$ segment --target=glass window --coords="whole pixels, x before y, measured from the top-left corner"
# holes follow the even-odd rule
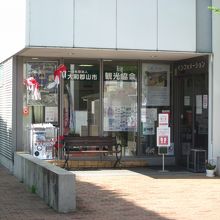
[[[27,140],[29,130],[27,129],[31,127],[31,124],[44,123],[51,123],[57,126],[58,122],[58,88],[54,81],[54,72],[57,66],[57,62],[48,62],[41,61],[37,62],[26,62],[24,65],[23,80],[24,78],[23,97],[23,131],[25,131],[23,134],[23,142],[26,149],[29,150],[27,145],[29,140]]]
[[[64,97],[63,95],[64,103],[64,135],[89,136],[98,136],[100,131],[100,97],[100,73],[99,62],[93,61],[66,61],[65,64],[68,70],[65,78],[64,85]]]
[[[103,125],[104,135],[109,135],[116,136],[118,142],[122,144],[123,150],[123,156],[129,156],[136,155],[136,146],[137,124],[137,76],[138,70],[136,62],[113,62],[105,61],[104,64],[104,83],[103,118]]]
[[[171,118],[170,105],[170,65],[164,64],[154,64],[142,63],[142,80],[141,103],[141,135],[140,133],[141,140],[141,144],[142,154],[150,156],[158,155],[157,146],[157,138],[158,116],[159,113],[167,113]],[[172,152],[168,153],[172,155],[174,153],[172,148]]]

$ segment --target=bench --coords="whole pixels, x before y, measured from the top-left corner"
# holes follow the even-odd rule
[[[120,163],[122,155],[122,151],[121,146],[120,144],[117,144],[116,137],[102,136],[64,136],[64,156],[65,160],[64,164],[64,168],[69,169],[68,160],[69,162],[70,156],[75,156],[73,155],[77,153],[89,155],[90,154],[94,155],[99,154],[101,159],[103,158],[101,157],[111,154],[115,154],[116,160],[114,164],[114,168],[115,167]]]

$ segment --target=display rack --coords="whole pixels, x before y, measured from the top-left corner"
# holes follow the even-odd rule
[[[55,148],[54,148],[56,141],[57,143],[57,138],[59,134],[59,128],[56,127],[49,123],[45,123],[41,124],[32,124],[30,128],[28,129],[29,135],[29,142],[30,150],[30,154],[37,158],[47,160],[56,159],[58,155],[56,155]]]

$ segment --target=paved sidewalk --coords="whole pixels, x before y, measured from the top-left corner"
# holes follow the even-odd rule
[[[203,220],[220,219],[220,178],[209,178],[202,174],[195,174],[187,172],[174,172],[162,173],[145,168],[141,169],[125,170],[108,170],[86,171],[75,171],[77,179],[77,212],[66,214],[61,214],[57,213],[46,205],[37,195],[33,194],[21,183],[12,175],[4,167],[0,166],[0,219],[15,220],[44,220],[56,219],[63,220],[75,219],[88,220],[150,220],[159,219],[163,220],[174,219],[198,219]]]

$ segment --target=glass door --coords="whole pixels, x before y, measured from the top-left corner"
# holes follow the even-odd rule
[[[83,136],[98,136],[100,131],[100,126],[99,128],[100,120],[100,104],[99,100],[100,94],[100,85],[99,87],[100,77],[99,71],[100,66],[98,61],[66,61],[65,64],[68,70],[67,74],[64,79],[63,111],[64,123],[64,135]]]
[[[178,88],[180,93],[179,102],[179,132],[178,136],[180,148],[180,158],[181,164],[185,164],[187,155],[191,149],[196,148],[194,149],[199,149],[208,150],[208,84],[207,75],[202,74],[200,75],[194,75],[179,77],[178,82]]]

